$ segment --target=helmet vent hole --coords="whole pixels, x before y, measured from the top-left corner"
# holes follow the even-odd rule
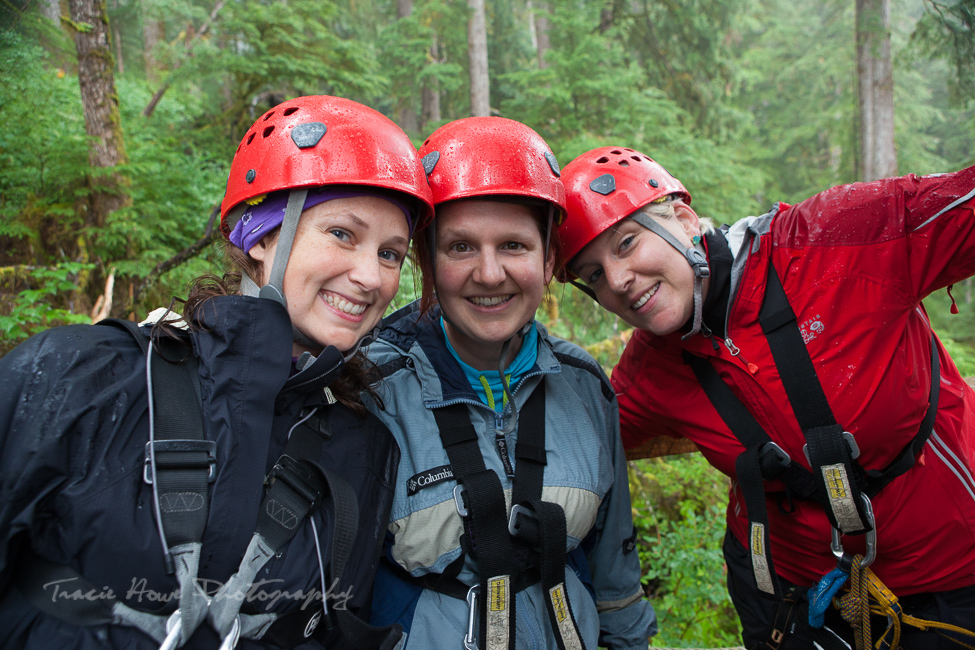
[[[299,110],[299,108],[297,107],[291,107],[286,109],[285,109],[283,113],[284,116],[289,116],[293,114]]]
[[[256,133],[251,133],[248,137],[246,141],[247,146],[248,145],[252,142],[256,135]]]
[[[604,156],[605,157],[601,157],[595,161],[598,164],[604,164],[608,162],[609,160],[608,158]]]
[[[615,155],[621,155],[622,153],[622,151],[618,150],[613,150],[609,153],[611,153]]]
[[[630,157],[632,158],[631,159],[638,162],[642,162],[641,161],[640,157],[635,155]]]
[[[653,162],[652,159],[646,156],[643,156],[644,159],[650,162]]]
[[[622,160],[618,162],[618,165],[622,167],[629,167],[629,162],[625,161],[626,160]]]
[[[269,137],[274,130],[275,127],[273,125],[264,129],[263,133],[263,137],[265,138]]]
[[[267,121],[268,120],[274,115],[274,111],[271,112],[264,116],[263,121]]]
[[[627,148],[624,149],[624,150],[632,153],[636,153],[633,149]]]

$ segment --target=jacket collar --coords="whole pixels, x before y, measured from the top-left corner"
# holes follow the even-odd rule
[[[233,295],[216,297],[206,302],[200,313],[201,328],[191,334],[194,346],[203,366],[209,369],[212,374],[238,378],[243,382],[260,374],[261,384],[274,395],[286,390],[301,393],[320,392],[337,378],[344,366],[343,356],[336,348],[329,346],[300,372],[291,377],[292,342],[291,321],[284,306],[273,301],[245,296]]]
[[[418,301],[397,311],[388,318],[380,339],[398,348],[402,354],[412,360],[421,388],[421,396],[425,405],[431,408],[457,402],[482,403],[471,387],[463,371],[447,347],[439,321],[441,314],[439,306],[435,305],[424,315],[420,315]],[[561,365],[556,358],[547,337],[547,330],[536,321],[538,332],[538,356],[535,364],[524,376],[522,381],[541,374],[561,372]]]

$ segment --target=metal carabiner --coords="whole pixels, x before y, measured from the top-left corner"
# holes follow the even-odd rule
[[[176,609],[173,613],[167,620],[166,624],[167,636],[159,648],[159,650],[173,650],[178,647],[178,644],[181,638],[181,617],[180,610]]]
[[[478,650],[475,628],[478,614],[477,607],[479,583],[472,586],[467,593],[466,600],[469,607],[467,632],[464,639],[464,646],[465,650]]]
[[[227,636],[223,640],[220,646],[219,650],[234,650],[240,638],[241,622],[239,614],[235,619],[231,629]]]
[[[861,493],[863,506],[871,530],[866,533],[865,544],[866,547],[864,559],[860,566],[863,568],[870,566],[874,561],[876,557],[877,546],[876,541],[876,525],[871,501],[867,495]],[[844,557],[844,551],[841,540],[842,532],[835,528],[831,528],[831,548],[832,552],[837,559],[840,560]]]

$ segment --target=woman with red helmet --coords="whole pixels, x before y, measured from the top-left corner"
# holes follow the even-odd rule
[[[574,280],[603,306],[637,328],[611,378],[619,399],[624,445],[634,449],[654,436],[686,437],[694,441],[711,464],[732,478],[725,544],[729,591],[740,616],[747,648],[861,648],[876,642],[889,647],[926,648],[972,647],[975,635],[975,396],[932,331],[920,299],[975,273],[975,168],[929,177],[908,176],[833,188],[796,205],[776,204],[770,213],[715,230],[692,210],[690,193],[658,163],[631,148],[603,147],[583,154],[564,169],[569,215],[559,229],[567,256],[559,278]],[[867,613],[853,614],[856,595],[847,598],[843,616],[829,604],[845,583],[858,584],[872,573],[876,579],[869,596],[887,616],[874,617],[872,640]],[[905,615],[955,626],[947,632],[924,631],[894,607],[891,592]]]
[[[152,328],[121,321],[59,328],[39,334],[0,360],[0,626],[5,632],[1,647],[153,648],[312,647],[390,647],[400,636],[399,628],[373,628],[355,615],[368,604],[392,494],[390,487],[400,453],[387,428],[364,408],[360,396],[377,378],[366,372],[358,346],[374,337],[383,313],[395,293],[412,232],[432,216],[431,192],[412,142],[394,123],[372,109],[338,97],[295,98],[268,111],[247,131],[234,159],[221,212],[233,274],[199,279],[191,290],[181,317],[157,317]]]
[[[557,162],[544,140],[528,126],[494,117],[457,120],[432,133],[420,150],[437,209],[433,224],[417,235],[415,259],[423,274],[422,300],[389,317],[386,329],[368,353],[385,378],[385,410],[373,399],[366,405],[389,426],[402,449],[384,560],[377,576],[371,620],[378,624],[401,623],[407,634],[407,649],[466,648],[645,648],[656,627],[653,609],[643,597],[615,399],[606,377],[592,358],[579,348],[549,335],[533,318],[559,258],[559,242],[554,229],[564,213],[564,191]]]

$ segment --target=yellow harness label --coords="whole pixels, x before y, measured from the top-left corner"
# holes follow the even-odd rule
[[[850,483],[845,467],[841,464],[823,465],[821,469],[832,511],[839,527],[843,531],[862,530],[864,526],[857,511],[852,494]]]
[[[564,583],[560,583],[548,590],[548,597],[555,615],[556,621],[555,630],[560,637],[566,650],[585,650],[572,619]]]
[[[550,595],[557,620],[560,623],[567,618],[569,614],[566,602],[565,593],[562,585],[560,584],[550,590]]]
[[[751,548],[752,566],[757,585],[760,590],[769,594],[774,594],[774,587],[771,576],[771,572],[766,555],[766,550],[764,542],[764,525],[753,522],[751,528]]]
[[[824,480],[831,499],[839,499],[848,497],[847,487],[845,483],[846,477],[844,472],[842,466],[823,467]]]
[[[490,610],[493,612],[504,612],[507,608],[507,577],[499,577],[489,580],[489,586]]]

